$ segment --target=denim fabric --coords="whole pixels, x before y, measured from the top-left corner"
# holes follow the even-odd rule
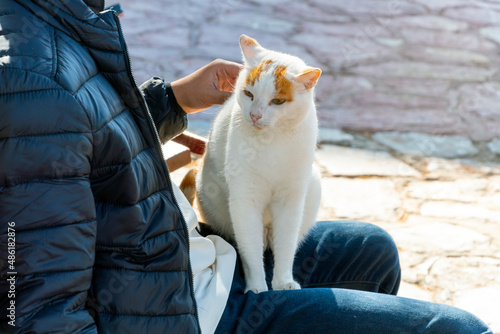
[[[359,222],[344,221],[342,222],[319,222],[307,236],[297,251],[294,268],[295,279],[302,285],[302,290],[282,291],[273,291],[257,294],[251,292],[243,294],[245,284],[241,265],[238,261],[228,303],[218,327],[216,333],[283,333],[290,334],[309,333],[360,333],[365,334],[414,333],[492,333],[483,322],[471,314],[459,309],[445,305],[414,300],[395,296],[398,290],[401,274],[397,249],[391,237],[383,230],[373,225]],[[265,257],[267,278],[269,287],[272,277],[272,254],[267,250]]]

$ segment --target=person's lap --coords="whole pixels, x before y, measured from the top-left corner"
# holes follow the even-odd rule
[[[245,283],[240,263],[237,264],[228,302],[216,333],[379,333],[487,333],[487,327],[480,320],[466,312],[448,306],[403,298],[394,296],[397,292],[400,280],[400,269],[397,249],[391,237],[383,230],[373,225],[359,222],[320,222],[307,236],[297,251],[294,267],[294,277],[302,286],[302,290],[282,291],[270,291],[258,294],[250,293],[244,294]],[[265,254],[267,278],[269,286],[272,278],[272,255],[269,251]]]

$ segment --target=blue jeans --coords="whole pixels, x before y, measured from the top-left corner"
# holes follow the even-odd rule
[[[346,221],[342,222],[320,222],[311,230],[297,251],[294,267],[294,277],[302,286],[302,290],[278,291],[270,291],[258,294],[251,292],[244,294],[245,284],[241,265],[238,261],[228,302],[216,333],[283,333],[288,334],[345,333],[380,334],[397,333],[448,333],[453,334],[468,333],[492,333],[484,323],[473,315],[457,308],[445,305],[414,300],[395,296],[399,286],[401,274],[397,249],[391,237],[383,230],[373,225],[359,222]],[[267,278],[269,287],[272,279],[272,254],[268,251],[265,256]]]

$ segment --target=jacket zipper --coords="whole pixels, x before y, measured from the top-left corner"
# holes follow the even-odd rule
[[[125,51],[124,55],[126,61],[127,73],[133,85],[135,94],[138,98],[142,110],[147,114],[149,122],[147,122],[150,129],[154,134],[156,138],[155,147],[157,152],[162,160],[161,164],[163,168],[169,190],[172,196],[175,206],[180,214],[183,222],[185,235],[186,235],[188,255],[188,273],[190,277],[190,283],[191,295],[195,308],[195,316],[197,321],[199,333],[201,330],[199,323],[199,318],[197,309],[197,305],[194,293],[194,281],[191,264],[190,255],[190,251],[189,232],[186,221],[176,199],[169,174],[168,168],[166,164],[164,155],[159,143],[161,142],[153,120],[145,101],[137,86],[135,79],[132,72],[130,58],[127,45],[126,45],[123,34],[120,21],[115,11],[112,12],[118,28],[120,42]]]

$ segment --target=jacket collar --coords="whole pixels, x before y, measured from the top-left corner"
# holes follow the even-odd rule
[[[104,10],[104,0],[83,0],[86,5],[96,13],[98,13]]]
[[[111,51],[117,51],[122,50],[118,38],[118,29],[116,21],[112,12],[108,11],[101,12],[104,6],[104,0],[15,0],[29,9],[31,12],[42,20],[56,28],[64,31],[83,44],[96,49]],[[36,30],[37,26],[33,26],[33,30]]]

